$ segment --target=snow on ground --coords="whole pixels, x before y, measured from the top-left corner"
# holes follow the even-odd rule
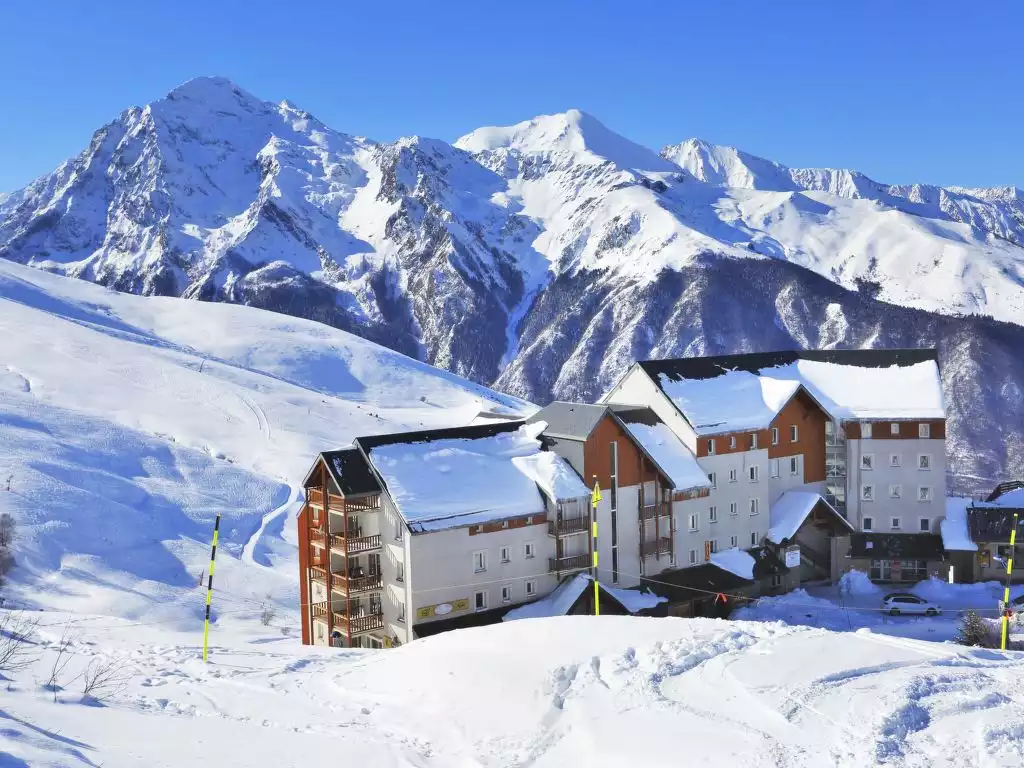
[[[843,766],[1019,766],[1024,760],[1024,696],[1018,683],[1024,671],[1024,655],[887,637],[871,632],[839,633],[773,623],[619,617],[568,617],[515,622],[443,634],[387,652],[302,648],[275,629],[243,624],[221,626],[215,631],[210,664],[202,664],[195,636],[153,626],[123,626],[113,619],[80,620],[65,682],[93,659],[119,658],[132,675],[125,691],[102,706],[81,703],[81,682],[68,683],[56,696],[44,689],[63,624],[56,614],[45,614],[38,663],[12,676],[0,702],[0,764],[16,766],[175,766],[210,763],[220,766],[297,765],[327,754],[337,764],[377,766],[595,766]]]
[[[198,578],[206,571],[214,515],[223,514],[216,586],[256,600],[270,598],[283,610],[292,610],[297,602],[294,513],[299,500],[298,486],[317,451],[345,446],[357,435],[468,424],[482,409],[520,415],[531,407],[346,333],[314,323],[241,306],[126,295],[0,260],[0,446],[0,512],[13,512],[20,530],[7,598],[41,607],[191,623],[202,612]]]

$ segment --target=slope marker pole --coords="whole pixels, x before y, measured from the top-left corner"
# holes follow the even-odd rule
[[[1002,616],[1001,641],[1001,650],[1005,651],[1007,647],[1009,619],[1011,608],[1010,597],[1011,575],[1013,564],[1013,560],[1018,523],[1018,513],[1013,513],[1013,525],[1010,538],[1010,549],[1007,561],[1006,581],[1005,585]]]
[[[598,504],[602,498],[599,484],[595,475],[594,482],[594,486],[591,497],[592,515],[592,573],[594,593],[594,615],[599,617],[600,613],[599,599],[598,564],[598,525],[597,521],[598,509]]]
[[[220,514],[218,513],[215,518],[215,523],[212,542],[211,556],[209,570],[207,596],[206,594],[205,617],[203,643],[203,659],[204,663],[208,661],[208,646],[210,617],[212,597],[212,586],[214,574],[215,559],[219,533]]]

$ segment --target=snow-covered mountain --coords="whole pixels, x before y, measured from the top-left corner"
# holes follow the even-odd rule
[[[1021,191],[885,186],[851,172],[794,170],[732,150],[692,140],[657,153],[620,136],[576,109],[503,128],[480,128],[452,144],[414,137],[384,144],[336,132],[294,105],[265,103],[224,79],[202,77],[144,108],[132,108],[98,132],[83,154],[0,202],[0,256],[125,290],[250,304],[328,323],[537,403],[553,397],[596,399],[635,358],[807,346],[939,346],[952,418],[952,464],[961,481],[982,486],[1019,467],[1024,457],[1020,348],[1024,348],[1024,212]]]

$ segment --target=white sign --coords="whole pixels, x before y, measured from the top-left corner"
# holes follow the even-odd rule
[[[434,612],[437,615],[446,615],[452,612],[453,608],[452,604],[443,603],[436,606],[435,605]]]
[[[799,567],[801,561],[800,554],[800,550],[798,546],[791,546],[786,549],[785,556],[785,565],[789,568],[794,568]]]

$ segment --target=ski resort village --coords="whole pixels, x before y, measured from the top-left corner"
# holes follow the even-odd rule
[[[57,3],[4,3],[0,26],[3,97],[0,152],[0,768],[152,768],[334,765],[393,768],[1024,768],[1024,195],[1019,131],[1024,3],[969,14],[935,4],[516,4],[316,3],[298,13],[278,3]]]
[[[1024,482],[1002,486],[985,503],[947,503],[944,411],[937,355],[933,349],[784,352],[637,362],[596,405],[555,401],[521,421],[483,414],[469,427],[358,437],[352,446],[318,455],[303,483],[306,499],[298,518],[303,641],[311,644],[373,648],[393,647],[444,631],[530,617],[586,613],[724,617],[761,596],[780,595],[806,583],[838,582],[855,571],[873,582],[911,585],[931,579],[949,583],[1000,579],[1013,559],[1010,540],[1016,513],[1024,523]],[[902,598],[888,606],[889,613],[939,615],[940,605],[902,603]],[[1008,574],[1015,581],[1024,574],[1024,559]]]

